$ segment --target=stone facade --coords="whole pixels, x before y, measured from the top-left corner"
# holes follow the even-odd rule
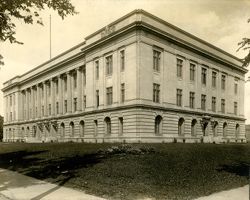
[[[5,82],[3,87],[5,107],[4,141],[47,142],[55,141],[62,142],[70,141],[81,142],[213,142],[217,143],[226,142],[245,142],[244,95],[244,77],[247,70],[241,67],[241,61],[237,58],[210,44],[152,15],[142,10],[135,10],[98,31],[85,38],[84,42],[74,47],[43,64],[24,74]]]

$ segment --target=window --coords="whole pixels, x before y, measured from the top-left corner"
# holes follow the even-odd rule
[[[64,100],[64,110],[66,114],[67,111],[67,100]]]
[[[99,107],[99,90],[96,90],[96,107]]]
[[[49,98],[51,95],[51,85],[49,84],[48,83],[47,87]],[[30,98],[33,98],[31,96],[30,94]]]
[[[177,89],[177,103],[176,101],[177,106],[182,106],[182,90],[181,89]]]
[[[195,79],[195,64],[190,63],[190,81],[194,81]]]
[[[56,114],[59,114],[59,102],[56,102]]]
[[[49,115],[51,115],[51,104],[49,104]]]
[[[216,97],[212,97],[212,111],[215,112],[216,112]]]
[[[10,94],[10,106],[12,106],[12,96]]]
[[[226,77],[227,76],[223,75],[221,77],[221,89],[224,90],[225,90],[226,81]]]
[[[218,130],[217,131],[218,127],[218,122],[216,121],[214,121],[213,125],[212,123],[212,128],[213,136],[217,136],[218,132],[217,134]]]
[[[73,100],[74,108],[74,112],[78,111],[77,110],[77,98],[74,98]]]
[[[70,124],[70,131],[71,137],[74,137],[74,123],[72,122],[70,122],[69,126]]]
[[[184,135],[184,121],[185,123],[184,118],[180,118],[178,122],[178,135]]]
[[[12,121],[12,112],[10,112],[10,121]]]
[[[234,114],[237,115],[237,113],[238,107],[237,102],[234,102]]]
[[[160,57],[161,53],[159,51],[153,50],[153,67],[154,71],[155,71],[159,72],[160,70]]]
[[[111,119],[108,117],[105,118],[106,129],[106,133],[107,135],[111,135]]]
[[[125,67],[125,51],[123,50],[121,51],[120,52],[120,61],[121,71],[124,71]]]
[[[123,117],[119,117],[119,135],[123,135]]]
[[[202,110],[206,110],[206,95],[203,95],[202,93],[201,98],[201,108]]]
[[[107,104],[107,105],[111,105],[113,102],[113,96],[112,91],[112,87],[108,87],[106,90]]]
[[[98,134],[98,121],[96,120],[94,120],[94,136],[97,136]]]
[[[161,134],[161,130],[162,118],[159,114],[155,119],[155,135],[160,135]]]
[[[207,71],[207,69],[206,68],[202,68],[201,80],[202,84],[206,85]]]
[[[221,112],[224,113],[225,113],[225,99],[221,99]]]
[[[83,120],[81,120],[80,123],[80,137],[84,137],[85,131],[85,124]]]
[[[99,78],[99,61],[95,61],[96,77],[96,80],[100,79]]]
[[[73,74],[73,85],[74,89],[77,88],[77,73],[75,71]]]
[[[212,87],[216,88],[214,87],[216,87],[217,73],[213,71],[212,74]]]
[[[86,95],[84,95],[84,108],[86,108]]]
[[[195,92],[194,94],[194,92],[190,92],[190,108],[194,108]]]
[[[125,83],[121,84],[121,103],[124,103],[125,99],[125,84],[123,84]]]
[[[236,124],[235,130],[235,134],[236,138],[238,138],[240,134],[240,128],[239,124]]]
[[[227,123],[225,121],[223,124],[223,137],[226,137],[227,135]]]
[[[182,78],[182,72],[183,60],[177,58],[177,77]]]
[[[191,123],[191,136],[195,136],[196,135],[196,131],[197,121],[196,119],[193,119]]]
[[[56,80],[55,83],[56,90],[56,94],[60,93],[59,92],[58,80]]]
[[[234,87],[234,93],[237,94],[238,92],[238,82],[239,81],[235,80]]]
[[[15,94],[13,94],[13,105],[15,105]]]
[[[112,72],[113,68],[112,70],[113,66],[112,59],[112,55],[111,55],[107,57],[106,58],[106,75],[112,75]]]
[[[86,67],[83,67],[83,80],[85,86],[86,84]]]
[[[67,89],[67,77],[65,75],[64,80],[64,90],[66,93]]]
[[[153,102],[159,103],[160,101],[160,85],[159,84],[155,84],[154,82],[153,87]]]

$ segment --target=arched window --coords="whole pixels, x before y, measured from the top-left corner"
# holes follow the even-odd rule
[[[80,122],[80,137],[84,137],[85,127],[84,121],[82,119]]]
[[[104,121],[105,121],[106,127],[106,134],[109,135],[111,134],[111,119],[108,117],[106,117]]]
[[[70,133],[73,138],[74,136],[74,123],[72,122],[70,122]]]
[[[21,138],[24,138],[25,136],[25,129],[26,128],[22,127],[21,132]]]
[[[226,137],[227,135],[227,123],[225,121],[223,124],[223,137]]]
[[[195,136],[196,134],[197,120],[195,119],[193,119],[191,123],[191,136]]]
[[[119,122],[119,134],[120,136],[123,135],[123,117],[120,117],[118,118]]]
[[[26,129],[26,136],[29,137],[30,135],[30,130],[28,126]]]
[[[60,127],[60,131],[61,137],[64,137],[65,135],[65,127],[64,123],[61,123]]]
[[[240,128],[239,124],[236,124],[235,130],[235,134],[236,138],[238,138],[240,133]]]
[[[208,127],[208,122],[204,122],[203,126],[202,124],[202,128],[203,136],[204,136],[208,135],[207,131]]]
[[[218,122],[216,121],[214,121],[213,125],[212,123],[213,136],[217,136]]]
[[[178,122],[178,135],[184,135],[184,127],[185,123],[183,122],[185,122],[184,118],[180,118]]]
[[[154,129],[155,135],[161,135],[162,133],[162,126],[161,128],[162,122],[162,118],[159,114],[158,116],[156,116],[155,120],[155,124]]]

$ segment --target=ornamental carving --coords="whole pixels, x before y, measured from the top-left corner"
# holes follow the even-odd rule
[[[110,34],[114,32],[115,32],[115,26],[114,25],[112,26],[106,26],[104,31],[101,32],[101,36],[102,38],[109,35]]]

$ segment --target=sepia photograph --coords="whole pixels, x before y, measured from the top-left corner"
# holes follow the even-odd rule
[[[250,104],[250,4],[250,0],[0,0],[0,200],[250,200]]]

